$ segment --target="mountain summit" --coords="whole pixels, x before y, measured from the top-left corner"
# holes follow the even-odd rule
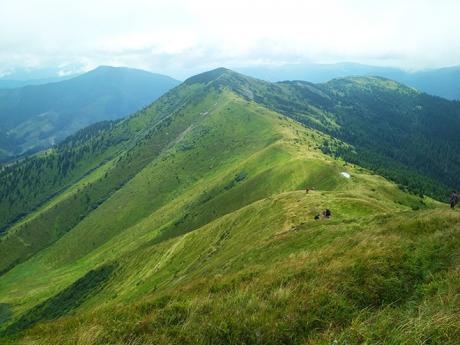
[[[216,80],[222,77],[236,75],[240,75],[236,72],[233,72],[232,70],[222,67],[213,70],[207,71],[191,77],[185,80],[184,82],[185,84],[204,83],[208,83]]]

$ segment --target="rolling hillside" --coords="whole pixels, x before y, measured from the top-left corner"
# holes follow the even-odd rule
[[[92,71],[71,79],[48,84],[27,86],[21,88],[0,90],[0,160],[5,160],[10,157],[40,150],[59,142],[69,135],[84,127],[96,122],[106,120],[115,120],[132,113],[149,104],[171,88],[177,85],[178,81],[168,77],[139,70],[124,68],[100,67]]]
[[[47,152],[3,169],[1,176],[3,182],[2,207],[6,233],[0,239],[0,340],[6,344],[309,344],[421,344],[454,344],[460,336],[459,300],[460,213],[428,197],[412,193],[364,168],[346,162],[332,153],[354,147],[325,133],[326,129],[342,126],[317,105],[330,96],[320,88],[302,84],[298,90],[312,89],[304,95],[309,111],[287,113],[283,97],[290,84],[268,84],[221,69],[192,77],[143,110],[122,121],[89,127]],[[313,220],[325,207],[333,211],[330,219]],[[304,126],[292,118],[315,121],[317,129]],[[342,86],[327,85],[329,92],[344,95]],[[290,92],[290,104],[297,108],[295,93]],[[22,207],[22,213],[11,219],[11,212]],[[395,86],[379,80],[376,85]],[[304,187],[315,188],[307,194]]]
[[[378,76],[394,80],[417,89],[422,92],[452,100],[460,100],[460,66],[456,66],[412,72],[405,71],[397,68],[375,66],[351,63],[323,64],[315,64],[291,64],[279,66],[253,67],[238,68],[237,70],[247,75],[273,82],[289,80],[302,80],[317,83],[323,83],[338,78],[342,78],[352,76]]]
[[[254,101],[341,140],[353,146],[337,146],[325,140],[322,144],[323,151],[343,158],[375,171],[409,188],[414,192],[431,195],[444,201],[448,196],[445,191],[459,188],[460,183],[460,156],[456,154],[460,149],[460,138],[457,133],[460,126],[460,102],[446,100],[421,93],[411,88],[387,79],[375,77],[351,77],[333,80],[323,84],[315,84],[298,81],[270,83],[237,74],[225,73],[225,69],[212,72],[220,75],[218,82],[229,87],[243,97]],[[189,79],[194,81],[202,76]]]

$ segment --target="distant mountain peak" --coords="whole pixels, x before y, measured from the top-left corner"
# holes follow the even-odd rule
[[[154,77],[166,79],[179,83],[178,81],[166,75],[155,73],[148,71],[136,68],[127,67],[121,66],[117,66],[101,65],[92,70],[91,70],[84,74],[80,76],[84,78],[103,77],[107,76],[111,77],[116,76],[122,76],[129,75],[131,76],[136,75],[140,76],[149,77],[156,76]]]
[[[71,79],[40,85],[31,85],[16,89],[0,90],[0,139],[0,160],[6,160],[15,156],[49,147],[51,137],[59,141],[87,125],[104,120],[114,120],[130,114],[148,105],[169,90],[178,85],[179,81],[166,76],[137,69],[122,67],[102,66]],[[37,115],[51,112],[56,114],[56,118],[41,117]],[[6,132],[15,133],[6,138]]]
[[[399,92],[410,93],[420,93],[415,89],[405,85],[393,80],[384,77],[378,76],[350,76],[346,77],[336,78],[324,84],[333,88],[342,88],[347,87],[358,88],[373,89],[377,88],[379,89],[398,90]]]

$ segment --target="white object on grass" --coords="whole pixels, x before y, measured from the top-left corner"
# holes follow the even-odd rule
[[[349,173],[345,172],[341,172],[340,174],[344,177],[348,179],[352,177],[351,176]]]

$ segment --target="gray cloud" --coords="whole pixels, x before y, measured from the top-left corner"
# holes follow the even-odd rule
[[[16,0],[0,2],[0,76],[21,69],[55,68],[63,74],[87,70],[101,64],[122,65],[148,69],[182,78],[197,72],[222,65],[231,67],[244,65],[348,61],[396,66],[414,69],[460,64],[460,28],[457,24],[460,2],[452,0],[436,1],[423,0],[389,1],[339,0],[307,1],[294,0],[272,1],[252,1],[234,0],[230,2],[203,0],[190,1],[184,0],[130,0],[82,0],[74,2],[55,0]]]

